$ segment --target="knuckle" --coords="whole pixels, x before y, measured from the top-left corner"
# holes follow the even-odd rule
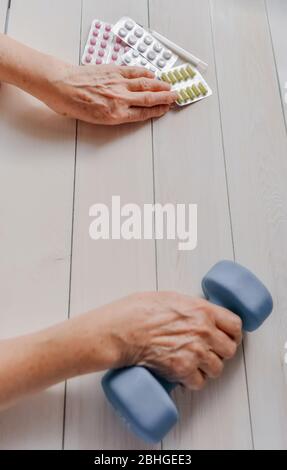
[[[140,78],[139,81],[139,85],[142,90],[146,90],[149,89],[149,80],[146,78]]]
[[[212,371],[213,377],[216,378],[220,376],[223,370],[224,366],[223,361],[217,361],[213,363]]]
[[[198,333],[201,338],[205,340],[208,340],[212,335],[212,331],[211,327],[207,323],[203,323],[198,329]]]
[[[150,105],[152,102],[152,98],[150,93],[146,93],[143,98],[143,104],[146,106]]]
[[[205,379],[202,377],[198,378],[193,382],[193,387],[192,387],[193,389],[198,391],[203,389],[206,383],[206,379]]]
[[[235,354],[237,349],[236,343],[232,341],[231,341],[227,348],[226,349],[226,353],[225,357],[228,359],[232,358]]]
[[[206,355],[206,351],[204,347],[199,343],[194,343],[192,347],[193,352],[196,357],[198,361],[202,361],[205,357]]]
[[[191,361],[190,361],[186,359],[188,358],[178,357],[174,359],[173,364],[173,370],[177,377],[182,378],[183,378],[189,375],[191,366]]]
[[[236,315],[234,315],[233,322],[233,329],[235,334],[240,335],[242,330],[242,321],[240,317]]]

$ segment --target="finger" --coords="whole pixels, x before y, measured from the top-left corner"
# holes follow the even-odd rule
[[[212,349],[218,356],[225,359],[229,359],[233,357],[236,352],[237,348],[237,345],[235,341],[231,339],[228,335],[219,329],[216,329],[211,336],[209,342]]]
[[[143,67],[122,66],[121,66],[120,68],[120,72],[123,77],[132,79],[133,78],[146,77],[151,79],[155,79],[155,74],[149,70]]]
[[[212,351],[210,351],[206,356],[204,360],[201,362],[199,367],[201,371],[203,371],[208,377],[215,378],[219,376],[222,372],[224,365],[222,359],[218,358],[220,357]]]
[[[219,328],[233,338],[237,344],[240,344],[242,337],[242,322],[239,316],[228,310],[224,308],[220,307],[214,306],[214,317],[216,325]]]
[[[168,91],[159,91],[157,92],[132,92],[129,97],[130,103],[134,106],[151,107],[160,105],[165,104],[171,104],[176,101],[178,97],[176,92]]]
[[[161,80],[147,78],[145,77],[140,77],[142,78],[131,79],[127,80],[127,86],[130,91],[135,91],[133,92],[142,91],[169,91],[171,87],[170,84]]]
[[[159,117],[163,115],[168,111],[169,111],[169,105],[161,105],[152,107],[148,108],[138,107],[133,107],[129,108],[128,113],[128,117],[125,122],[131,122],[144,121],[153,118]]]
[[[197,369],[197,370],[193,372],[190,376],[187,377],[183,380],[181,382],[184,386],[191,390],[199,390],[203,388],[206,383],[207,379],[203,372]]]

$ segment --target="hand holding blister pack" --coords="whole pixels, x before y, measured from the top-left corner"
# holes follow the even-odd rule
[[[97,19],[93,21],[82,59],[82,65],[95,64],[109,64],[144,67],[155,73],[157,78],[170,84],[172,89],[178,93],[178,99],[176,103],[180,106],[187,105],[203,99],[211,95],[212,91],[198,69],[206,70],[207,64],[189,52],[178,46],[171,41],[155,31],[148,31],[130,17],[124,16],[114,25]],[[189,61],[186,63],[179,63],[183,60]]]

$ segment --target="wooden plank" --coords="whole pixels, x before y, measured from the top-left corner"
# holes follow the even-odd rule
[[[286,25],[287,23],[287,3],[283,0],[266,0],[266,4],[269,23],[273,46],[274,53],[277,69],[277,73],[285,116],[285,122],[287,126],[287,57],[286,53],[287,33]]]
[[[210,21],[209,1],[191,0],[182,1],[180,8],[175,8],[173,0],[158,0],[150,2],[150,13],[151,27],[197,55],[210,64],[206,76],[215,94],[211,98],[168,115],[165,120],[154,123],[155,190],[157,201],[163,203],[198,203],[198,247],[192,252],[178,251],[177,242],[164,240],[157,243],[158,253],[158,279],[159,289],[174,289],[191,294],[201,294],[200,282],[207,270],[217,261],[224,258],[232,259],[233,255],[223,152],[221,137],[220,121]],[[181,423],[164,441],[164,448],[203,449],[220,449],[251,448],[251,438],[247,394],[242,350],[239,352],[235,360],[229,363],[222,378],[209,384],[203,392],[195,393],[177,391],[176,396],[181,416]]]
[[[127,125],[116,127],[91,126],[83,124],[79,126],[77,162],[73,256],[71,310],[72,315],[93,308],[134,291],[143,290],[152,290],[156,288],[154,241],[142,241],[106,240],[94,241],[89,238],[89,207],[101,201],[110,207],[112,195],[120,195],[122,203],[132,202],[141,205],[153,202],[151,127],[149,123],[137,125]],[[71,449],[96,449],[141,448],[143,443],[133,437],[127,431],[107,403],[100,385],[100,373],[68,381],[67,393],[65,448]],[[147,4],[145,0],[135,2],[130,0],[107,1],[84,0],[83,7],[82,47],[84,45],[92,19],[97,18],[113,22],[125,14],[129,15],[142,23],[147,24]]]
[[[75,123],[53,113],[33,98],[14,88],[3,85],[0,95],[0,139],[1,143],[0,184],[1,242],[0,246],[1,320],[1,337],[7,337],[35,330],[63,320],[67,317],[69,281],[75,139]],[[12,1],[8,33],[15,38],[39,49],[59,56],[69,61],[77,62],[79,53],[80,21],[81,0],[48,1],[42,0]],[[61,448],[62,441],[64,385],[62,384],[21,403],[19,406],[0,414],[0,448],[9,449]],[[63,29],[63,20],[69,11],[69,19]]]
[[[5,25],[6,17],[8,6],[8,0],[0,0],[0,31],[3,32],[4,30]]]
[[[286,287],[287,191],[286,187],[287,173],[287,148],[286,135],[264,1],[260,0],[249,1],[223,0],[212,1],[212,18],[213,24],[225,151],[226,155],[236,259],[254,270],[270,288],[273,294],[275,304],[274,313],[260,330],[247,337],[246,345],[247,374],[255,449],[270,449],[287,448],[287,404],[282,361],[283,346],[286,339],[287,325],[286,308],[287,302]]]

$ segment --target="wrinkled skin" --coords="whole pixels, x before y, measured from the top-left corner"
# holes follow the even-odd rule
[[[115,125],[130,122],[143,121],[164,115],[170,108],[171,104],[175,102],[178,95],[170,90],[170,85],[155,78],[153,73],[143,68],[107,65],[81,67],[68,65],[56,69],[42,98],[42,99],[50,108],[63,115],[95,124]]]
[[[102,308],[102,314],[108,324],[110,351],[115,351],[115,366],[122,366],[138,364],[149,367],[172,381],[179,382],[191,389],[199,390],[203,387],[208,377],[215,378],[221,374],[225,360],[233,357],[242,338],[240,318],[231,312],[200,298],[195,298],[173,292],[146,292],[132,295]],[[92,332],[94,312],[89,312],[86,317]]]

